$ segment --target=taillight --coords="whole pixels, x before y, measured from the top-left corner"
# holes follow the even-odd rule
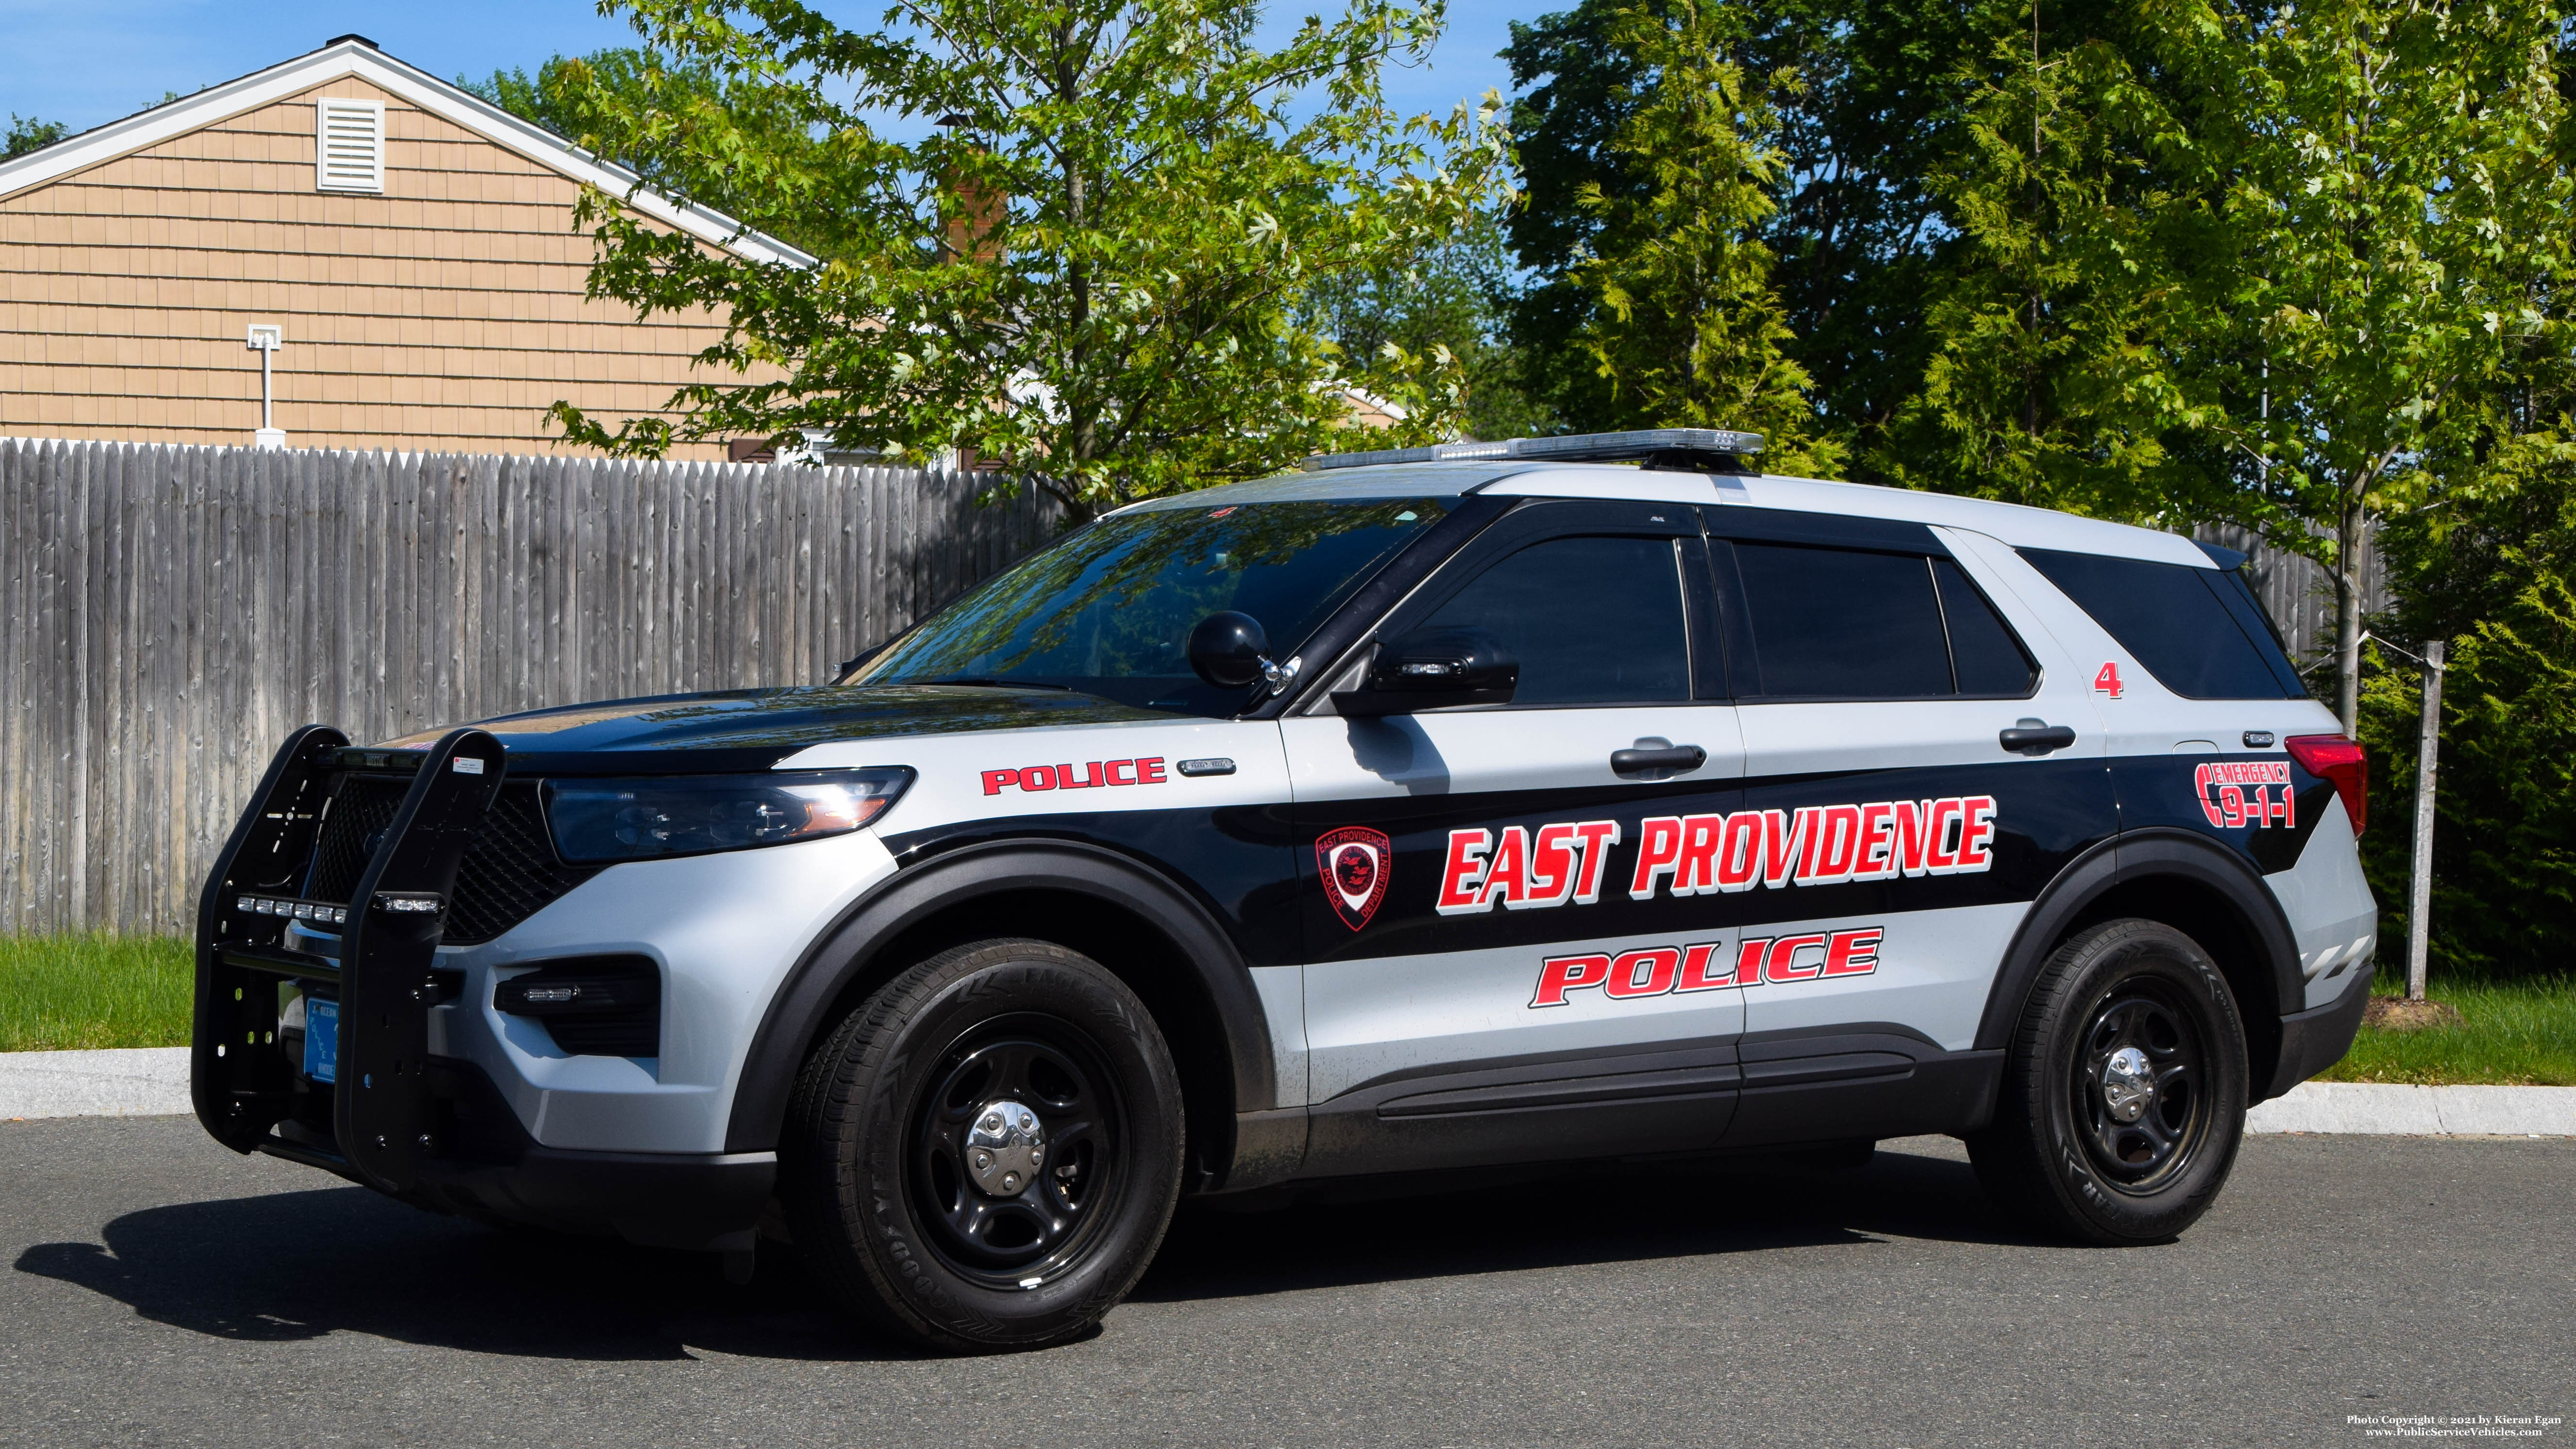
[[[2368,766],[2363,745],[2340,734],[2293,737],[2282,742],[2295,761],[2311,775],[2332,783],[2345,808],[2356,838],[2365,830]]]

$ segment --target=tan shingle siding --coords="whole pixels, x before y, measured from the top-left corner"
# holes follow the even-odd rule
[[[689,357],[718,335],[711,322],[636,321],[627,309],[582,298],[593,245],[572,230],[576,183],[440,117],[356,80],[341,79],[0,201],[0,433],[242,444],[258,424],[259,360],[241,341],[248,322],[281,322],[287,345],[276,357],[277,422],[296,446],[558,452],[543,412],[560,396],[608,418],[651,412],[690,374]],[[387,102],[386,194],[317,193],[313,176],[314,99],[327,94]]]

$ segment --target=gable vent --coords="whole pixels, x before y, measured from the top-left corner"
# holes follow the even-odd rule
[[[317,104],[316,188],[323,191],[382,193],[384,189],[384,155],[385,107],[382,101],[348,98],[321,98]]]

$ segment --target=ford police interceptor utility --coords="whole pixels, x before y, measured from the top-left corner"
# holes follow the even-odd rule
[[[309,726],[284,743],[217,865],[200,907],[194,1105],[220,1141],[314,1165],[427,1208],[722,1253],[739,1273],[762,1231],[789,1239],[840,1302],[886,1330],[949,1349],[1047,1343],[1085,1329],[1138,1281],[1182,1193],[1229,1194],[1322,1178],[1960,1135],[1996,1198],[2066,1236],[2107,1244],[2167,1239],[2204,1212],[2231,1168],[2248,1103],[2281,1093],[2346,1050],[2368,991],[2376,915],[2357,860],[2365,760],[2301,683],[2229,554],[2160,532],[1954,497],[1757,474],[1752,434],[1676,430],[1329,457],[1303,472],[1118,509],[1000,574],[818,687],[735,691],[545,710],[375,745]]]

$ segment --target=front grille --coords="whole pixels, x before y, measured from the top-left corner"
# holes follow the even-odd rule
[[[514,780],[503,785],[482,828],[462,858],[442,940],[445,944],[470,945],[492,940],[597,873],[599,868],[568,866],[557,859],[544,824],[537,783]],[[305,895],[309,899],[348,903],[368,864],[379,833],[390,823],[411,783],[405,777],[355,774],[345,776],[323,822]]]

